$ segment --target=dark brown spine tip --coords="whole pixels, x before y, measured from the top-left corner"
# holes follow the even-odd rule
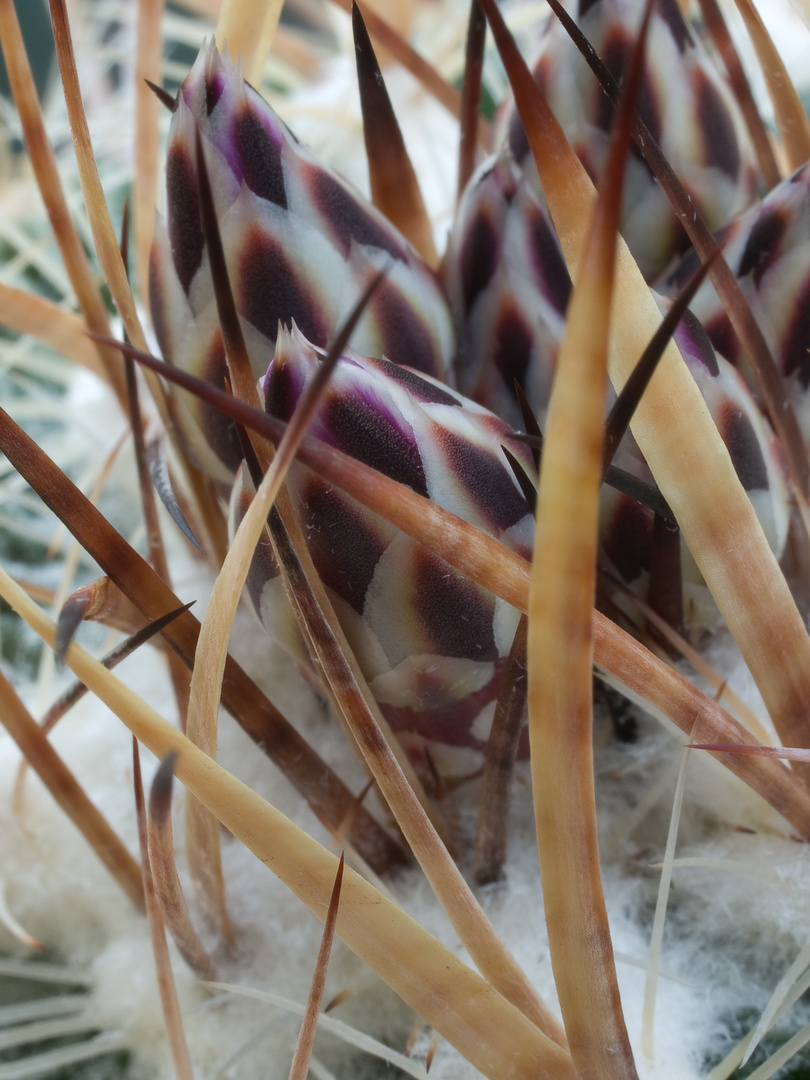
[[[515,395],[520,409],[526,435],[535,441],[527,442],[532,450],[535,468],[539,472],[543,441],[543,435],[534,412],[521,385],[515,380],[514,387]]]
[[[129,251],[130,229],[130,204],[128,196],[124,201],[122,215],[120,248],[121,257],[128,277],[129,279]]]
[[[178,106],[180,96],[174,97],[162,87],[148,79],[144,79],[145,82],[161,103],[167,108],[170,113],[174,113]]]
[[[531,512],[534,515],[536,511],[537,490],[533,482],[526,472],[522,464],[509,449],[505,445],[501,444],[501,449],[505,456]]]
[[[367,148],[369,150],[369,139],[374,140],[378,133],[387,137],[389,153],[393,143],[402,143],[398,127],[384,82],[381,70],[363,18],[357,4],[352,3],[352,22],[359,86]],[[376,162],[370,160],[372,171]],[[401,147],[397,144],[396,149],[401,153]]]
[[[656,485],[649,483],[614,465],[609,465],[603,477],[603,482],[617,491],[628,496],[663,518],[667,522],[672,525],[677,525],[676,519],[671,509]]]
[[[160,827],[164,824],[171,810],[174,774],[178,753],[172,749],[166,756],[161,763],[153,779],[150,791],[149,804],[149,815]]]
[[[183,605],[174,609],[148,624],[139,634],[133,635],[132,640],[137,646],[148,640],[153,636],[160,632],[182,614],[189,610],[197,602],[193,600]]]
[[[699,266],[675,301],[652,338],[614,404],[606,421],[603,457],[603,477],[607,473],[617,449],[628,428],[640,400],[653,375],[669,341],[719,253],[718,248]]]
[[[355,992],[352,988],[345,988],[340,991],[324,1006],[323,1011],[326,1014],[333,1010],[339,1005],[353,996]]]
[[[352,21],[358,82],[369,173],[372,202],[410,241],[428,263],[435,265],[437,261],[429,220],[416,174],[411,163],[371,40],[359,9],[355,3],[352,9]]]
[[[60,663],[64,663],[66,653],[82,621],[86,619],[93,602],[92,594],[85,587],[68,597],[58,615],[54,649],[57,658]]]
[[[457,191],[457,198],[460,199],[475,169],[476,151],[478,140],[478,124],[487,21],[477,0],[472,0],[470,11],[466,44],[464,75],[462,94],[461,129]]]

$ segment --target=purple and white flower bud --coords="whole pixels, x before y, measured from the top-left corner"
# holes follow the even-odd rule
[[[810,274],[808,270],[808,252],[810,248],[810,165],[804,165],[770,192],[761,202],[737,218],[716,235],[729,265],[734,272],[785,381],[806,445],[810,449]],[[715,345],[731,361],[746,371],[745,360],[727,314],[712,284],[707,281],[694,298],[692,307]],[[689,253],[669,280],[668,289],[676,289],[696,265],[696,255]]]
[[[675,0],[658,0],[651,18],[638,112],[712,229],[722,225],[756,199],[756,161],[744,122],[724,76],[693,36]],[[551,16],[543,34],[533,73],[566,135],[592,179],[600,177],[605,160],[613,107],[559,21]],[[633,147],[625,176],[621,232],[646,278],[651,281],[689,244],[665,197],[638,151]],[[618,82],[632,53],[644,5],[643,0],[581,0],[570,13]],[[502,120],[514,158],[540,186],[520,119],[511,105]]]
[[[513,385],[517,382],[542,420],[549,400],[557,355],[564,331],[566,311],[572,287],[570,277],[546,208],[537,197],[532,186],[506,151],[484,163],[472,178],[460,202],[443,265],[444,278],[457,329],[456,384],[462,392],[516,426],[523,426]]]
[[[251,86],[244,82],[238,68],[212,45],[202,51],[180,91],[169,137],[167,165],[167,219],[158,224],[152,257],[150,292],[155,329],[166,360],[220,383],[225,363],[200,215],[195,148],[196,132],[201,135],[232,287],[256,377],[263,375],[272,359],[279,325],[290,326],[293,320],[312,343],[324,348],[378,269],[388,267],[386,279],[373,297],[353,336],[352,346],[445,379],[454,347],[452,322],[439,280],[392,225],[341,178],[319,165]],[[198,417],[208,451],[195,440],[194,448],[216,475],[230,476],[238,461],[227,426],[207,414]]]
[[[731,364],[716,353],[706,332],[691,311],[687,311],[675,331],[674,339],[698,386],[732,460],[736,472],[753,505],[772,550],[780,558],[787,539],[790,501],[785,464],[777,438],[758,407],[745,380]],[[600,510],[600,537],[602,553],[626,582],[643,588],[652,560],[653,514],[624,494],[605,487]],[[710,626],[718,620],[718,612],[708,595],[704,582],[686,546],[682,544],[681,555],[686,623],[692,626]],[[615,462],[642,480],[652,482],[652,476],[634,440],[630,436],[623,441]],[[670,301],[656,296],[662,315],[669,309]]]
[[[459,346],[455,381],[461,390],[519,427],[522,423],[513,387],[517,381],[543,426],[562,335],[571,283],[548,213],[506,150],[480,168],[464,193],[451,237],[443,271],[457,327]],[[782,459],[775,437],[763,418],[745,382],[723,358],[717,356],[702,326],[689,312],[676,329],[675,340],[702,393],[777,557],[785,545],[788,516],[788,499]],[[652,559],[653,513],[628,496],[605,487],[601,516],[601,540],[605,557],[624,580],[643,587]],[[693,590],[689,602],[698,608],[697,623],[714,622],[717,613],[706,601],[705,586],[684,546],[683,559],[685,585]],[[621,445],[615,463],[650,484],[654,480],[631,435]],[[663,314],[668,302],[658,297]]]
[[[517,623],[517,612],[384,520],[302,466],[295,465],[287,482],[313,559],[373,693],[388,721],[422,772],[430,774],[427,755],[441,775],[460,777],[476,772],[487,740],[504,665]],[[530,554],[534,520],[500,445],[505,444],[532,474],[531,457],[506,424],[436,380],[382,360],[368,359],[350,350],[339,360],[310,429],[313,435],[432,499],[525,556]],[[287,421],[324,355],[295,330],[279,334],[275,356],[262,385],[268,412]],[[248,583],[253,602],[271,632],[288,633],[287,604],[269,552],[261,550]],[[244,510],[247,488],[237,493],[236,519]]]

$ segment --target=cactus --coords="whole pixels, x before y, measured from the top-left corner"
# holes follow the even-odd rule
[[[652,375],[598,497],[603,376],[620,388],[697,260],[639,150],[627,153],[628,180],[620,206],[621,137],[632,124],[627,105],[614,110],[553,17],[532,41],[534,83],[492,1],[481,0],[514,90],[494,121],[490,151],[465,188],[437,272],[381,212],[305,147],[258,92],[274,14],[252,0],[225,0],[215,44],[205,45],[176,96],[157,88],[172,112],[166,148],[166,211],[151,231],[157,125],[142,77],[161,83],[157,5],[140,5],[139,122],[135,216],[136,305],[95,170],[63,0],[50,4],[90,229],[128,343],[116,343],[82,243],[71,227],[29,90],[11,0],[0,0],[0,32],[25,137],[82,317],[26,290],[0,283],[0,320],[93,370],[127,408],[136,447],[150,562],[142,558],[29,436],[0,409],[0,445],[9,463],[61,519],[106,576],[71,597],[58,630],[2,567],[0,593],[162,763],[147,813],[136,790],[145,876],[46,740],[14,687],[0,674],[3,721],[136,908],[145,895],[176,1074],[213,1075],[215,1018],[182,1020],[159,927],[160,913],[197,971],[255,980],[248,954],[265,955],[259,924],[245,930],[253,878],[221,838],[217,820],[275,871],[294,894],[450,1043],[437,1075],[636,1077],[635,1048],[652,1053],[652,989],[642,1011],[617,984],[610,936],[627,912],[644,923],[651,896],[627,890],[639,857],[622,830],[658,780],[645,765],[643,794],[632,778],[653,741],[630,753],[591,735],[592,671],[668,718],[749,786],[721,805],[726,781],[701,771],[691,822],[730,858],[766,861],[789,847],[780,893],[805,873],[785,830],[810,838],[807,635],[778,562],[802,585],[801,518],[809,519],[801,478],[784,457],[732,326],[730,307],[705,284]],[[772,350],[807,441],[805,293],[806,165],[757,201],[761,176],[726,77],[673,0],[655,3],[644,64],[632,50],[642,6],[634,0],[580,0],[575,14],[615,77],[641,83],[639,110],[724,251]],[[512,757],[529,753],[550,948],[563,1022],[532,985],[553,982],[531,927],[516,963],[453,864],[445,839],[468,866],[469,804],[483,790],[479,841],[503,864]],[[352,750],[298,689],[288,719],[274,704],[277,680],[300,673],[343,710],[345,721],[456,933],[449,948],[398,906],[406,854],[389,820],[364,806]],[[692,629],[695,646],[727,640],[710,589],[745,656],[785,747],[756,747],[775,736],[717,677],[715,702],[659,657],[678,647],[715,676],[674,630]],[[191,561],[166,557],[148,483],[150,466],[175,520],[205,548],[218,579],[201,623],[175,598],[169,575]],[[166,643],[182,733],[107,670],[158,627]],[[734,914],[687,955],[726,967],[732,937],[756,942],[764,926],[784,951],[789,925],[762,901],[754,917],[737,888],[722,893]],[[263,623],[295,658],[267,672],[268,638],[255,631],[255,681],[226,650],[242,581]],[[260,750],[275,762],[302,798],[272,789],[309,826],[310,806],[347,850],[346,867],[235,774],[261,788]],[[354,12],[363,93],[369,147],[386,135],[385,80]],[[500,897],[511,906],[529,879],[532,917],[508,915],[505,933],[536,915],[535,835],[525,828]],[[170,810],[173,771],[187,790],[187,864],[199,898],[187,905],[174,862]],[[135,633],[103,666],[68,638],[82,616]],[[463,113],[453,87],[428,73],[381,17],[366,12],[371,39],[424,75],[445,105]],[[684,1056],[694,1026],[658,1020],[678,1075],[707,1069]],[[284,907],[274,948],[292,984],[299,972],[293,908]],[[130,1034],[106,1031],[97,1043],[157,1062],[161,1040]],[[231,725],[215,730],[219,699],[258,747],[233,749]],[[734,967],[777,983],[765,946]],[[776,97],[780,133],[802,128],[785,93]],[[143,364],[152,401],[121,363],[119,352]],[[663,917],[655,916],[648,986],[654,987]],[[416,766],[416,778],[385,741],[386,722]],[[262,1074],[286,1073],[286,1048],[273,1047]],[[727,903],[704,898],[690,935]],[[611,916],[608,926],[597,844],[597,809]],[[541,429],[548,437],[540,464],[539,525],[533,519]],[[678,597],[674,607],[657,603],[662,572]],[[674,546],[660,526],[676,517],[686,538]],[[369,300],[352,331],[344,324],[364,289]],[[48,713],[50,727],[82,690],[74,689]],[[180,998],[203,994],[179,968]],[[355,869],[368,865],[387,880],[379,890]],[[785,159],[793,161],[802,138],[785,135]],[[748,984],[734,1000],[764,1004]],[[669,883],[677,813],[662,880]],[[528,681],[530,738],[521,733]],[[664,847],[652,814],[645,836]],[[453,955],[459,940],[479,971]],[[217,931],[199,935],[203,912]],[[475,109],[463,121],[475,142]],[[760,795],[783,817],[766,817]],[[183,1022],[198,1043],[184,1048]]]
[[[317,572],[328,588],[345,631],[385,717],[428,777],[431,768],[454,780],[479,771],[505,663],[517,622],[517,613],[386,522],[299,465],[287,481]],[[435,379],[348,351],[339,361],[308,431],[311,435],[373,467],[451,511],[524,556],[531,551],[532,513],[503,453],[506,445],[529,475],[534,472],[530,453],[514,439],[508,425]],[[281,330],[274,359],[260,385],[267,412],[287,422],[323,359],[294,325],[291,333]],[[253,602],[269,630],[278,624],[282,599],[272,564],[263,571],[257,564],[249,580]],[[454,613],[466,611],[462,621]]]

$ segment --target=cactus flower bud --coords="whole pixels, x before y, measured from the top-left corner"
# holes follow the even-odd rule
[[[482,165],[465,189],[452,230],[443,267],[444,278],[457,328],[456,384],[462,392],[517,426],[522,424],[513,384],[518,383],[534,409],[544,414],[547,407],[571,289],[570,277],[548,211],[507,151]]]
[[[151,300],[157,334],[166,359],[218,383],[227,371],[214,287],[200,219],[196,151],[198,134],[206,159],[232,290],[267,411],[286,421],[320,365],[324,349],[373,274],[385,264],[389,270],[331,378],[311,426],[313,435],[416,490],[527,557],[531,548],[533,517],[502,449],[505,444],[531,474],[531,457],[509,427],[521,423],[512,385],[518,381],[541,416],[547,405],[572,285],[515,119],[500,155],[478,171],[462,200],[442,269],[450,305],[437,278],[393,227],[342,180],[319,165],[214,46],[202,52],[179,94],[168,149],[166,222],[158,227],[151,264]],[[314,562],[381,710],[423,774],[462,778],[479,769],[517,619],[516,612],[378,516],[297,464],[287,484]],[[657,61],[649,60],[643,103],[646,118],[710,219],[723,218],[750,200],[754,173],[720,77],[708,74],[686,29],[665,3],[651,45],[678,59],[677,76],[689,89],[696,139],[683,121],[657,113]],[[686,319],[675,335],[776,551],[785,543],[787,499],[778,448],[743,381],[715,352],[696,320]],[[633,159],[624,227],[648,273],[666,263],[681,241],[643,162]],[[651,561],[652,514],[623,495],[607,493],[601,519],[602,554],[629,583],[642,583]],[[227,484],[242,459],[230,425],[205,407],[179,400],[180,422],[196,459]],[[253,560],[247,588],[265,626],[305,661],[272,554],[260,545]],[[595,0],[583,16],[616,75],[632,43],[634,4]],[[591,111],[574,144],[589,168],[599,169],[610,120],[590,73],[581,74]],[[550,70],[551,28],[536,71],[553,103],[575,76]],[[629,437],[620,451],[622,466],[649,480],[646,464]],[[231,510],[237,522],[253,494],[247,477],[235,484]],[[685,575],[700,595],[698,571],[687,561]]]
[[[242,78],[238,68],[212,45],[203,49],[179,93],[167,149],[167,220],[158,224],[151,262],[150,296],[155,327],[166,360],[219,383],[224,371],[224,354],[200,216],[194,134],[200,132],[211,182],[233,291],[257,379],[268,369],[280,324],[295,322],[314,344],[325,347],[371,278],[382,266],[388,266],[387,278],[370,303],[352,339],[354,348],[444,378],[454,346],[451,318],[438,279],[394,227],[343,180],[318,164],[264,101]],[[218,478],[229,479],[239,460],[227,426],[214,416],[197,412],[197,433],[184,426],[195,454]]]
[[[301,466],[293,466],[287,483],[316,567],[329,592],[337,614],[382,711],[421,771],[430,776],[429,763],[444,776],[463,777],[478,770],[489,732],[504,664],[517,622],[516,612],[380,517]],[[523,555],[529,556],[534,521],[500,445],[504,444],[532,472],[531,458],[505,423],[436,380],[382,360],[369,359],[349,350],[338,362],[310,429],[314,436],[377,469],[455,513]],[[274,359],[262,384],[267,411],[287,421],[323,357],[296,328],[279,333]],[[249,580],[249,592],[266,626],[276,634],[286,606],[270,555],[260,549]],[[235,517],[240,517],[250,493],[237,487]]]
[[[746,127],[726,80],[704,49],[695,40],[675,0],[662,0],[653,7],[638,112],[712,229],[722,225],[756,199],[756,164]],[[532,71],[574,150],[594,181],[601,174],[606,156],[613,107],[558,19],[548,20]],[[646,278],[651,281],[689,244],[664,195],[639,153],[634,149],[629,160],[624,187],[621,232]],[[572,16],[618,82],[631,55],[644,4],[642,0],[580,0]],[[502,117],[507,140],[514,157],[541,190],[520,119],[511,105]]]
[[[480,168],[465,191],[453,229],[443,271],[457,327],[458,350],[455,382],[461,390],[516,425],[522,424],[513,385],[517,381],[543,424],[563,331],[571,281],[549,217],[530,184],[505,150]],[[781,454],[775,436],[761,414],[746,383],[724,358],[718,356],[698,320],[688,312],[675,331],[674,339],[700,389],[777,557],[784,549],[788,518],[788,497]],[[651,563],[653,514],[628,496],[606,489],[601,514],[602,549],[615,570],[629,583],[643,585]],[[684,576],[692,594],[688,602],[698,610],[692,624],[712,623],[718,617],[690,555],[683,549]],[[650,484],[653,478],[631,435],[624,438],[615,463]],[[662,313],[668,303],[657,296]]]
[[[769,192],[763,200],[727,225],[716,235],[727,261],[738,280],[784,379],[806,446],[810,447],[810,322],[808,315],[810,300],[810,275],[807,270],[807,253],[810,242],[810,166],[804,165],[791,176]],[[707,281],[694,298],[692,307],[715,345],[731,361],[744,369],[744,358],[726,312],[712,284]],[[674,290],[696,265],[696,255],[690,252],[671,276],[667,287]]]
[[[698,386],[732,460],[736,472],[756,512],[772,550],[780,557],[786,544],[790,502],[785,466],[777,438],[765,419],[740,373],[724,358],[716,354],[706,332],[691,311],[687,311],[675,331],[674,340]],[[626,582],[642,586],[652,563],[653,513],[623,494],[605,487],[600,512],[600,539],[603,554]],[[686,546],[682,543],[683,590],[686,622],[696,628],[710,626],[717,621],[718,611],[709,596],[702,578]],[[616,462],[643,480],[652,481],[651,474],[634,440],[625,438]],[[662,297],[656,297],[663,315],[671,303]]]

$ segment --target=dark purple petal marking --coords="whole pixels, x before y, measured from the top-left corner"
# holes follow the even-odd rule
[[[206,80],[205,105],[206,111],[206,115],[210,117],[220,100],[224,91],[227,80],[226,73],[220,64],[215,71],[207,73]]]
[[[509,121],[507,138],[509,149],[516,163],[521,164],[531,151],[526,133],[519,115],[515,110]]]
[[[615,81],[620,84],[627,63],[632,55],[634,45],[632,35],[623,26],[614,26],[608,33],[601,46],[597,48],[603,62]],[[614,111],[613,104],[598,84],[594,84],[592,90],[595,102],[593,121],[598,128],[605,132],[609,131]]]
[[[235,473],[242,460],[242,449],[236,428],[233,422],[212,406],[201,403],[201,423],[204,436],[214,454],[225,464],[228,469]],[[228,375],[228,367],[221,333],[217,330],[209,346],[200,368],[200,377],[211,383],[219,389],[223,389]]]
[[[531,329],[526,323],[515,306],[510,302],[499,316],[493,337],[492,362],[499,372],[506,386],[511,394],[516,381],[525,390],[529,370],[532,360],[533,337]]]
[[[436,345],[424,323],[395,283],[387,278],[378,289],[370,305],[371,312],[378,325],[382,340],[382,351],[388,359],[395,363],[404,365],[432,375],[439,375],[442,360],[437,354]]]
[[[542,211],[537,207],[531,215],[529,223],[529,233],[536,274],[543,283],[543,293],[557,311],[563,316],[566,312],[572,289],[571,279],[556,236]]]
[[[271,364],[264,382],[264,393],[265,397],[264,406],[267,413],[285,422],[289,423],[302,390],[301,381],[294,369],[294,365],[289,362],[280,362],[276,359]]]
[[[429,667],[413,674],[413,690],[422,704],[418,707],[394,706],[383,703],[381,708],[393,731],[413,732],[430,742],[482,749],[484,744],[472,732],[474,722],[483,708],[496,699],[505,661],[499,660],[495,666],[495,674],[482,688],[456,700],[448,693],[442,675]],[[518,753],[523,758],[529,755],[527,742]]]
[[[729,401],[724,404],[718,418],[718,429],[728,449],[733,465],[743,487],[746,491],[759,490],[768,490],[769,486],[766,466],[758,440],[750,420],[737,405]]]
[[[280,242],[257,225],[247,230],[239,249],[239,307],[241,314],[270,340],[275,341],[279,320],[288,327],[293,319],[306,338],[315,346],[326,346],[327,330],[322,318],[317,299],[299,279]]]
[[[281,139],[276,140],[247,101],[235,119],[233,136],[242,177],[249,188],[258,196],[286,209],[287,201],[281,158]]]
[[[412,397],[419,402],[444,405],[459,406],[458,400],[449,393],[434,384],[422,378],[414,372],[385,360],[381,360],[374,362],[386,377],[394,380],[404,386]]]
[[[420,627],[433,643],[432,651],[439,655],[483,661],[496,661],[498,657],[493,628],[494,601],[482,590],[430,552],[420,548],[415,553],[413,564],[413,600]]]
[[[673,293],[680,291],[697,270],[701,262],[697,253],[691,247],[683,256],[672,273],[667,278],[668,293]],[[719,234],[715,234],[718,245],[722,247],[722,243],[719,239]]]
[[[637,110],[641,118],[655,139],[660,143],[662,136],[662,114],[655,83],[648,68],[645,67],[642,77],[638,99]],[[643,154],[633,141],[630,148],[639,161],[643,161]],[[628,63],[631,59],[631,54],[628,54]]]
[[[731,363],[736,364],[739,360],[741,351],[738,339],[724,309],[702,323],[716,351]]]
[[[440,446],[448,467],[456,477],[457,481],[472,498],[480,509],[484,520],[491,522],[495,529],[506,530],[524,518],[529,511],[526,501],[515,485],[510,474],[493,452],[479,447],[451,430],[436,425],[434,429],[435,442]]]
[[[362,616],[366,593],[387,544],[369,524],[367,512],[362,510],[351,500],[317,478],[311,477],[301,493],[302,513],[309,547],[316,567],[324,583]]]
[[[795,313],[789,329],[781,344],[781,363],[783,374],[788,377],[796,372],[802,388],[806,390],[810,383],[810,323],[810,281],[806,281],[798,292],[794,299],[793,309]]]
[[[310,190],[312,200],[331,227],[334,239],[341,248],[345,258],[349,257],[352,239],[358,244],[376,247],[385,251],[399,261],[406,261],[405,251],[385,229],[376,221],[338,180],[321,168],[306,165],[302,169],[302,175]]]
[[[707,374],[713,378],[718,376],[720,371],[716,353],[708,334],[691,310],[687,309],[682,317],[681,321],[675,332],[674,337],[676,343],[682,352],[686,351],[694,362],[701,364]]]
[[[740,152],[736,134],[728,111],[717,89],[701,69],[696,69],[694,73],[696,92],[697,112],[704,151],[704,157],[707,164],[718,168],[736,181],[740,171]]]
[[[191,282],[202,261],[204,241],[201,223],[195,167],[186,148],[174,142],[169,150],[166,168],[167,194],[167,222],[173,261],[180,281],[186,293],[190,290]]]
[[[533,76],[542,93],[546,96],[551,79],[554,66],[554,60],[547,54],[541,57],[536,64],[533,71]]]
[[[329,394],[327,401],[319,412],[316,423],[318,429],[322,429],[328,442],[341,450],[428,498],[427,484],[418,447],[412,430],[403,428],[378,400],[366,401]]]
[[[764,210],[758,217],[751,229],[737,270],[737,276],[741,279],[752,272],[755,285],[759,287],[762,277],[781,254],[780,245],[788,227],[788,219],[776,206]]]
[[[676,0],[658,0],[657,9],[662,19],[667,26],[677,46],[679,53],[683,54],[687,48],[693,46],[693,40],[687,25]]]
[[[601,0],[580,0],[579,9],[579,18],[580,20],[587,16],[591,9],[598,6]]]
[[[629,496],[614,494],[613,505],[608,522],[600,529],[600,537],[603,550],[625,582],[631,583],[637,579],[643,570],[649,570],[652,538],[652,514]]]
[[[630,64],[635,46],[634,35],[625,27],[615,27],[608,34],[600,52],[603,61],[617,83],[621,83],[626,68]],[[654,84],[648,70],[645,66],[639,88],[636,108],[639,116],[658,143],[661,139],[661,113]],[[594,88],[595,95],[594,122],[602,131],[609,131],[615,108],[607,96],[597,84]],[[645,161],[638,147],[632,142],[631,151],[640,162]]]
[[[487,213],[483,211],[478,213],[466,232],[460,255],[460,269],[465,312],[469,314],[478,296],[485,290],[497,268],[500,252],[500,239],[499,232]]]

